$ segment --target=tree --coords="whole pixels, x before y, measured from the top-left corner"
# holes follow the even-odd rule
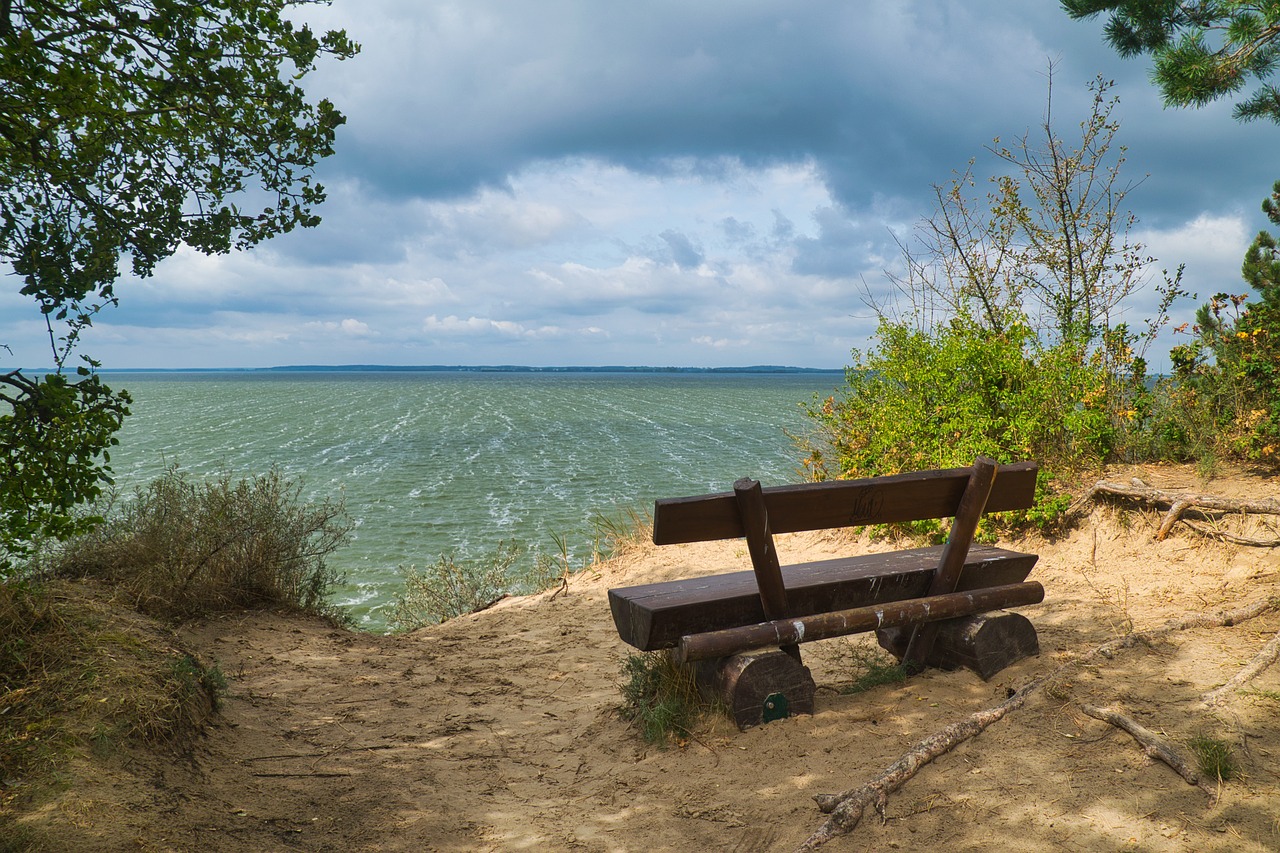
[[[1134,220],[1123,204],[1133,185],[1119,178],[1125,161],[1123,148],[1112,148],[1119,124],[1112,116],[1116,100],[1108,95],[1112,84],[1100,78],[1091,83],[1092,111],[1080,127],[1080,138],[1071,144],[1054,127],[1051,67],[1046,113],[1035,140],[1027,133],[1008,146],[998,140],[989,151],[1013,169],[1011,174],[992,178],[993,189],[983,201],[967,195],[975,185],[971,166],[948,185],[934,187],[936,212],[917,226],[918,246],[903,246],[908,276],[896,279],[900,293],[909,294],[914,307],[928,307],[929,322],[941,307],[943,316],[970,316],[999,333],[1028,313],[1028,303],[1036,308],[1035,324],[1043,336],[1086,346],[1112,325],[1112,313],[1141,283],[1151,262],[1128,237]]]
[[[359,51],[342,30],[318,35],[284,16],[291,7],[327,4],[320,0],[0,0],[0,258],[21,281],[21,293],[34,301],[48,333],[55,373],[35,379],[15,370],[0,375],[0,400],[9,410],[0,416],[0,566],[39,535],[63,536],[77,529],[70,510],[95,496],[109,479],[108,450],[127,412],[128,397],[103,385],[87,355],[70,378],[69,366],[81,333],[104,307],[114,305],[123,261],[135,276],[146,277],[182,244],[208,254],[244,249],[275,235],[319,223],[313,209],[324,200],[324,189],[312,178],[316,162],[332,153],[336,129],[345,119],[328,100],[309,101],[298,83],[324,54],[344,59]]]
[[[1085,19],[1104,14],[1110,15],[1105,28],[1105,39],[1124,57],[1151,53],[1155,61],[1154,80],[1169,106],[1201,106],[1242,91],[1253,78],[1261,84],[1235,105],[1234,114],[1240,120],[1267,118],[1280,123],[1280,89],[1266,82],[1280,62],[1280,3],[1231,0],[1200,0],[1193,2],[1163,0],[1062,0],[1062,6],[1072,18]]]
[[[935,187],[936,209],[916,227],[917,240],[903,245],[906,273],[892,277],[907,307],[874,305],[881,319],[870,351],[854,351],[842,395],[817,401],[807,409],[816,426],[805,464],[816,479],[871,476],[969,463],[979,454],[1005,461],[1036,459],[1051,473],[1059,474],[1116,457],[1143,422],[1150,400],[1141,353],[1167,318],[1168,305],[1181,294],[1180,273],[1164,279],[1161,304],[1142,335],[1132,331],[1118,318],[1117,307],[1146,283],[1154,262],[1129,235],[1134,219],[1122,206],[1130,186],[1120,175],[1124,160],[1107,81],[1092,84],[1093,106],[1075,138],[1066,138],[1055,126],[1051,103],[1038,132],[989,150],[1009,171],[993,177],[986,197],[974,197],[973,164],[948,185]],[[1056,521],[1064,507],[1061,498],[1042,493],[1036,513],[1042,522]]]
[[[1170,355],[1176,375],[1183,381],[1181,410],[1201,410],[1199,438],[1179,426],[1177,443],[1207,448],[1225,445],[1229,451],[1280,465],[1280,365],[1280,246],[1272,234],[1261,230],[1246,253],[1241,274],[1263,299],[1246,305],[1247,295],[1217,294],[1198,311],[1194,342],[1175,347]],[[1280,89],[1267,81],[1280,66],[1280,2],[1242,2],[1238,0],[1200,0],[1193,2],[1134,0],[1063,0],[1062,7],[1075,19],[1107,14],[1106,39],[1123,57],[1150,53],[1156,62],[1153,77],[1168,106],[1201,106],[1242,91],[1254,80],[1258,86],[1235,105],[1234,116],[1242,122],[1266,117],[1280,124]],[[1278,181],[1262,208],[1272,223],[1280,226],[1280,185]]]

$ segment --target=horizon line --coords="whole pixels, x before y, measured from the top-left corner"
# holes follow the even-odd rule
[[[361,364],[322,365],[318,364],[280,365],[261,367],[99,367],[96,373],[215,373],[316,372],[652,372],[724,373],[844,373],[845,367],[824,368],[783,365],[734,365],[710,367],[668,365],[532,365],[508,364],[482,365],[395,365]],[[54,372],[54,368],[17,368],[33,372]]]

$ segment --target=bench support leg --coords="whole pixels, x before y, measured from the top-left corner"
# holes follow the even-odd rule
[[[937,622],[938,631],[933,648],[924,663],[928,666],[949,670],[965,667],[975,672],[984,680],[988,680],[1003,669],[1022,659],[1040,654],[1035,626],[1024,616],[1010,611],[975,615]],[[912,628],[883,628],[876,632],[881,646],[900,658],[905,654]]]
[[[740,730],[792,715],[813,713],[815,685],[809,669],[783,651],[756,652],[697,662],[697,681],[705,698],[722,700]]]

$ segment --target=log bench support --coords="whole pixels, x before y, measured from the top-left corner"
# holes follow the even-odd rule
[[[745,537],[753,570],[609,590],[611,610],[622,640],[642,650],[670,649],[678,662],[696,663],[700,689],[723,701],[741,729],[813,710],[814,681],[801,659],[800,643],[875,630],[880,643],[913,672],[928,665],[948,669],[968,667],[986,679],[1017,660],[1039,653],[1034,627],[1022,615],[993,612],[1044,600],[1041,584],[1025,581],[1038,557],[971,543],[982,513],[1031,507],[1038,467],[1031,462],[1002,466],[982,457],[971,467],[858,480],[763,488],[753,479],[738,480],[731,493],[657,501],[654,516],[654,542],[668,544]],[[774,543],[774,533],[902,522],[954,516],[945,546],[782,566]]]

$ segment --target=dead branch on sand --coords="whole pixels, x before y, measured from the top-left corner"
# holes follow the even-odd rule
[[[1087,715],[1121,729],[1130,734],[1139,744],[1148,756],[1169,766],[1189,784],[1198,787],[1209,795],[1211,806],[1217,799],[1217,790],[1203,782],[1198,773],[1178,751],[1166,740],[1116,709],[1110,707],[1104,708],[1088,704],[1081,704],[1080,708]]]
[[[1022,707],[1027,697],[1047,683],[1100,657],[1111,658],[1116,652],[1141,644],[1147,645],[1174,632],[1201,627],[1221,627],[1232,626],[1256,617],[1277,607],[1278,601],[1266,599],[1236,610],[1190,614],[1170,621],[1152,631],[1131,633],[1096,647],[1085,654],[1060,666],[1049,674],[1039,676],[1011,693],[1007,699],[995,706],[975,713],[936,732],[918,743],[864,786],[833,795],[819,795],[814,797],[821,811],[828,814],[827,820],[797,849],[802,852],[815,850],[833,838],[846,834],[856,828],[868,806],[873,806],[883,819],[888,795],[897,791],[925,766],[981,732],[1013,711]]]
[[[1223,701],[1228,695],[1233,693],[1250,681],[1280,658],[1280,633],[1276,634],[1242,670],[1221,686],[1202,695],[1200,700],[1204,706],[1213,706]]]
[[[1099,480],[1079,503],[1087,503],[1102,494],[1117,496],[1137,501],[1150,506],[1169,506],[1157,532],[1156,539],[1163,540],[1185,512],[1191,510],[1225,513],[1280,515],[1280,501],[1270,498],[1251,500],[1184,492],[1173,492],[1152,488],[1136,479],[1127,484]],[[1280,547],[1280,538],[1260,539],[1235,535],[1183,521],[1203,535],[1239,544],[1263,547]]]

